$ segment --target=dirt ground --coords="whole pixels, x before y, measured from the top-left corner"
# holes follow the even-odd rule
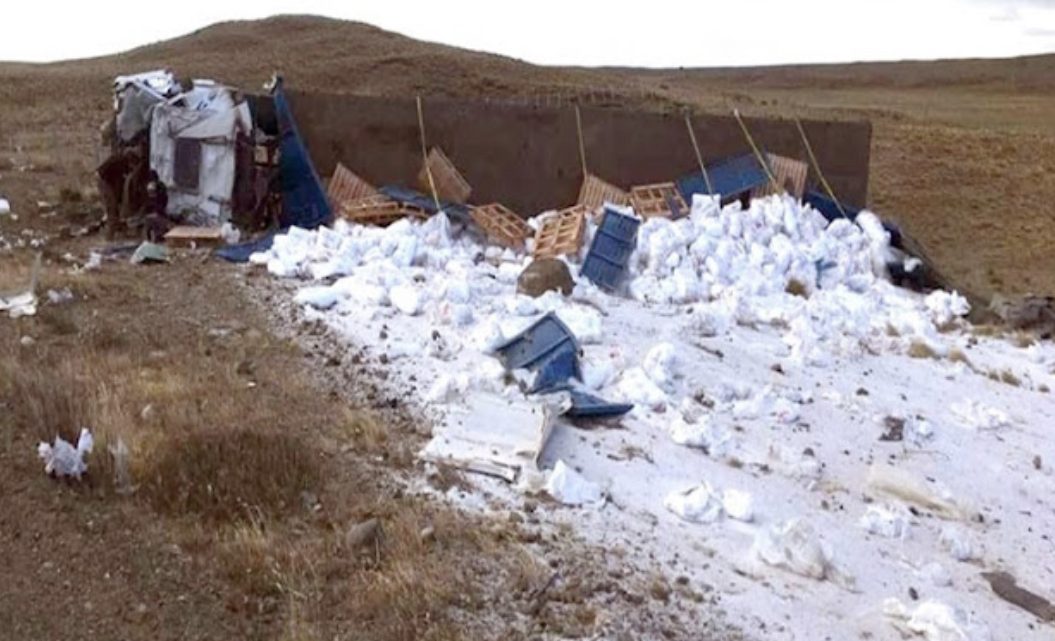
[[[384,386],[384,369],[352,354],[333,354],[318,329],[269,315],[251,275],[192,252],[179,254],[170,265],[134,267],[121,254],[95,271],[78,272],[91,248],[107,245],[101,236],[78,234],[101,214],[92,180],[99,126],[111,105],[108,84],[115,74],[162,66],[255,88],[280,68],[292,86],[377,94],[416,92],[471,96],[601,95],[629,105],[691,104],[703,109],[870,118],[875,123],[871,205],[915,234],[955,284],[984,296],[997,291],[1055,293],[1052,214],[1055,184],[1055,64],[1033,61],[722,72],[554,69],[413,41],[361,25],[306,17],[224,25],[117,56],[42,66],[0,63],[0,195],[10,199],[17,217],[0,217],[0,292],[26,278],[34,239],[45,239],[42,291],[71,289],[72,301],[43,305],[36,316],[0,323],[0,639],[382,639],[536,638],[548,632],[568,636],[699,638],[700,629],[725,639],[714,595],[662,573],[624,577],[615,558],[578,546],[570,533],[543,533],[532,523],[531,506],[486,520],[472,518],[405,491],[406,481],[422,474],[411,456],[421,441],[421,425]],[[70,484],[47,479],[35,454],[36,443],[59,433],[71,440],[82,425],[97,430],[89,483]],[[472,481],[445,472],[430,479],[440,488]],[[683,601],[702,620],[672,617]],[[372,519],[381,524],[379,539],[357,527]],[[127,446],[126,466],[108,450]]]

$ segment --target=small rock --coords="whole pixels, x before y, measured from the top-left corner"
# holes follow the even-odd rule
[[[372,518],[350,527],[345,538],[345,542],[348,548],[353,549],[357,549],[372,545],[379,541],[382,533],[381,524],[377,518]]]
[[[517,292],[533,297],[537,297],[548,291],[559,291],[566,296],[571,294],[574,287],[574,281],[566,264],[558,259],[539,259],[534,261],[520,273],[517,283]]]
[[[1042,469],[1043,465],[1042,457],[1039,455],[1035,455],[1032,460],[1034,468],[1038,471]]]

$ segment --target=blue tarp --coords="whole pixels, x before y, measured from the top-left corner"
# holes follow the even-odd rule
[[[285,229],[280,231],[271,231],[256,239],[242,243],[224,246],[216,249],[213,254],[218,257],[233,263],[242,263],[247,262],[252,254],[270,249],[276,234],[285,232]]]
[[[274,88],[273,97],[280,138],[280,151],[279,168],[283,207],[280,223],[282,227],[295,226],[311,230],[332,220],[332,212],[321,182],[297,128],[291,109],[279,78]]]
[[[827,220],[833,221],[844,216],[854,221],[861,210],[851,207],[844,203],[838,203],[826,195],[815,191],[808,191],[804,197],[804,203],[811,206],[824,216]],[[902,249],[902,234],[897,225],[882,219],[882,225],[890,235],[890,244],[894,247]],[[840,204],[842,208],[841,213],[839,208]]]
[[[431,214],[435,214],[439,211],[436,206],[436,202],[432,197],[408,188],[392,185],[381,187],[379,191],[389,198],[397,202],[413,205]],[[465,224],[469,223],[471,219],[468,206],[444,201],[440,201],[440,207],[451,220]]]
[[[710,180],[712,189],[708,190],[706,181],[702,172],[695,172],[677,180],[677,188],[687,203],[691,206],[693,194],[719,194],[723,203],[733,200],[740,195],[766,183],[768,179],[765,169],[754,155],[749,153],[721,161],[707,166],[707,175]]]

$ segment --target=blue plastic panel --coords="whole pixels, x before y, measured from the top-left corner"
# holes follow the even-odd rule
[[[564,414],[572,418],[604,418],[624,415],[633,409],[633,404],[623,403],[611,403],[591,394],[575,390],[569,390],[573,406]]]
[[[574,335],[553,312],[549,312],[521,333],[495,349],[496,355],[508,371],[522,368],[533,369],[541,366],[546,359],[560,350],[570,348],[577,356],[579,347]]]
[[[625,278],[629,259],[635,247],[638,228],[641,220],[618,213],[610,209],[606,209],[601,222],[595,234],[589,251],[583,263],[580,274],[598,286],[608,290],[615,290]]]
[[[709,191],[702,172],[695,172],[677,180],[677,188],[687,203],[691,205],[693,194],[716,194],[722,197],[723,203],[766,183],[768,179],[765,170],[754,155],[749,153],[724,160],[706,167],[713,191]]]
[[[547,357],[535,365],[537,369],[536,379],[528,393],[548,393],[568,388],[568,381],[574,379],[581,379],[581,374],[577,349],[570,341],[562,344]]]

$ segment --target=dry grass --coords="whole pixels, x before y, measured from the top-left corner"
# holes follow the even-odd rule
[[[934,349],[924,342],[919,340],[913,340],[910,345],[907,351],[907,355],[912,358],[923,359],[937,359],[938,355],[934,350]]]
[[[792,295],[804,298],[808,298],[808,291],[804,283],[803,283],[797,279],[792,278],[788,282],[785,288],[785,292]]]
[[[399,465],[398,452],[409,451],[399,428],[374,411],[318,402],[318,388],[297,369],[303,358],[288,344],[254,331],[231,331],[220,338],[205,332],[199,318],[172,319],[154,305],[174,292],[152,296],[145,286],[123,281],[124,276],[97,275],[94,281],[70,281],[52,272],[50,286],[75,288],[78,300],[63,306],[42,306],[40,316],[0,327],[0,339],[14,345],[18,333],[34,335],[34,346],[0,352],[0,406],[6,410],[7,443],[21,438],[16,449],[30,449],[26,442],[60,436],[73,441],[81,425],[93,428],[97,446],[88,459],[90,482],[75,489],[98,497],[95,510],[126,508],[162,521],[166,531],[228,587],[227,609],[251,617],[274,611],[266,638],[312,641],[330,638],[351,626],[359,639],[387,641],[468,639],[466,621],[485,620],[493,590],[526,596],[542,582],[548,569],[520,549],[515,534],[409,497],[380,491],[385,472],[357,469],[380,459]],[[345,533],[368,517],[380,520],[382,535],[376,545],[350,548]],[[122,465],[114,461],[119,442],[128,452]],[[235,367],[246,360],[256,367]]]
[[[956,363],[962,363],[970,367],[972,366],[971,362],[964,351],[959,348],[951,348],[947,355],[948,361]]]

